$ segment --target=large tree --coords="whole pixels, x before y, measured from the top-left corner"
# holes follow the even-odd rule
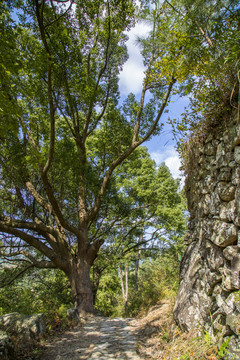
[[[125,32],[133,25],[135,5],[133,0],[95,0],[67,1],[28,0],[22,1],[1,2],[1,51],[4,47],[1,71],[0,119],[1,123],[0,162],[0,211],[1,253],[5,260],[17,259],[24,265],[23,270],[33,266],[41,268],[59,268],[66,274],[70,281],[74,303],[80,313],[94,312],[89,272],[106,237],[99,236],[103,227],[111,227],[111,222],[107,223],[109,210],[114,205],[117,212],[116,199],[120,191],[115,184],[114,173],[138,146],[160,130],[159,121],[169,99],[175,81],[172,70],[159,81],[151,78],[152,68],[158,57],[153,35],[149,38],[152,44],[145,52],[146,75],[140,101],[135,101],[131,95],[123,112],[118,106],[118,74],[127,58],[125,42],[127,38]],[[145,105],[146,91],[152,92],[150,101]]]

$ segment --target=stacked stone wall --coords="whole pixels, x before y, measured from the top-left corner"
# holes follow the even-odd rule
[[[203,327],[208,331],[213,338],[231,337],[231,346],[236,348],[240,331],[240,124],[235,117],[210,130],[199,142],[195,139],[189,147],[187,166],[186,192],[190,216],[188,233],[186,237],[187,248],[182,261],[180,275],[181,281],[174,312],[175,317],[182,328],[188,330],[192,328]]]

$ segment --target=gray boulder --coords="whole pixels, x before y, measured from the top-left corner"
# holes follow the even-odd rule
[[[46,329],[45,320],[45,314],[30,315],[32,316],[16,313],[9,313],[11,314],[6,314],[0,317],[0,329],[6,331],[7,334],[11,336],[16,336],[20,341],[20,338],[23,345],[29,346],[29,343],[33,343],[34,341],[38,341],[40,336],[43,335]]]

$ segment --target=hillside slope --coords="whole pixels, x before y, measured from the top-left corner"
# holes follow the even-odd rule
[[[146,359],[169,360],[214,360],[221,359],[220,353],[215,345],[211,341],[209,334],[202,335],[197,333],[197,331],[192,331],[188,333],[181,331],[175,324],[172,313],[173,307],[173,301],[164,300],[150,309],[147,314],[133,321],[133,325],[135,326],[139,341],[138,344],[138,351],[141,357]]]

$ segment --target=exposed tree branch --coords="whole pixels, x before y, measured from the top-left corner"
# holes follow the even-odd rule
[[[137,146],[141,145],[144,142],[149,139],[149,138],[153,133],[156,129],[159,121],[165,109],[169,99],[172,89],[173,86],[176,81],[174,78],[173,76],[168,86],[168,88],[165,96],[163,101],[156,118],[154,122],[145,136],[137,142]]]
[[[107,89],[107,93],[103,107],[101,113],[97,116],[96,120],[91,128],[88,132],[87,135],[88,136],[95,130],[100,120],[101,120],[105,113],[107,108],[110,92],[110,75],[108,79]]]
[[[5,223],[3,222],[5,221],[0,220],[0,232],[7,233],[15,236],[21,239],[38,250],[46,256],[51,260],[55,259],[55,254],[53,250],[44,244],[38,239],[32,235],[30,235],[27,233],[17,229]]]
[[[16,220],[6,216],[1,216],[0,214],[0,222],[4,222],[6,226],[7,225],[13,227],[15,227],[21,229],[31,230],[36,232],[41,235],[51,234],[52,235],[56,238],[59,236],[59,232],[55,229],[45,225],[43,223],[31,222],[20,220]]]
[[[88,131],[89,126],[93,110],[94,103],[93,99],[95,98],[95,93],[96,95],[100,82],[100,81],[107,68],[110,56],[111,56],[112,52],[109,51],[110,46],[111,32],[111,20],[110,7],[109,2],[107,2],[108,12],[108,33],[107,44],[105,54],[105,61],[102,67],[99,72],[98,77],[95,88],[89,107],[88,114],[87,114],[84,126],[83,135],[83,142],[85,142],[87,137]],[[104,110],[103,115],[105,111],[106,110]]]
[[[132,143],[136,143],[139,135],[139,132],[142,115],[144,104],[145,96],[147,88],[147,80],[150,73],[153,60],[154,56],[153,52],[149,61],[148,68],[146,72],[146,74],[144,84],[141,95],[140,106],[138,111],[137,120],[134,128],[134,132],[133,136]]]
[[[62,213],[58,203],[55,197],[51,186],[49,182],[48,178],[46,174],[42,174],[42,179],[45,186],[45,190],[47,194],[49,200],[52,206],[54,213],[57,217],[62,227],[71,232],[77,236],[79,236],[79,230],[75,227],[68,223],[67,221],[64,217]]]
[[[53,21],[45,25],[44,24],[44,29],[45,29],[50,26],[57,22],[68,13],[72,6],[74,2],[75,1],[71,1],[69,6],[65,12],[64,12],[57,18]],[[55,0],[51,0],[54,2],[61,3],[67,3],[70,1],[68,0],[63,1],[65,0],[63,0],[59,1]]]
[[[92,220],[96,215],[101,205],[102,199],[111,176],[115,168],[125,160],[136,148],[144,142],[149,139],[149,138],[153,133],[156,129],[159,121],[165,109],[171,93],[174,83],[177,81],[172,77],[170,82],[164,99],[155,120],[149,130],[144,137],[137,141],[136,138],[136,132],[138,132],[139,126],[137,125],[134,133],[132,142],[131,146],[124,151],[117,159],[113,161],[105,175],[94,207],[88,216],[88,221]],[[142,111],[140,107],[140,112]]]
[[[26,186],[30,193],[42,208],[46,210],[49,214],[53,214],[53,209],[51,205],[39,194],[33,185],[30,181],[27,181],[26,184]]]

